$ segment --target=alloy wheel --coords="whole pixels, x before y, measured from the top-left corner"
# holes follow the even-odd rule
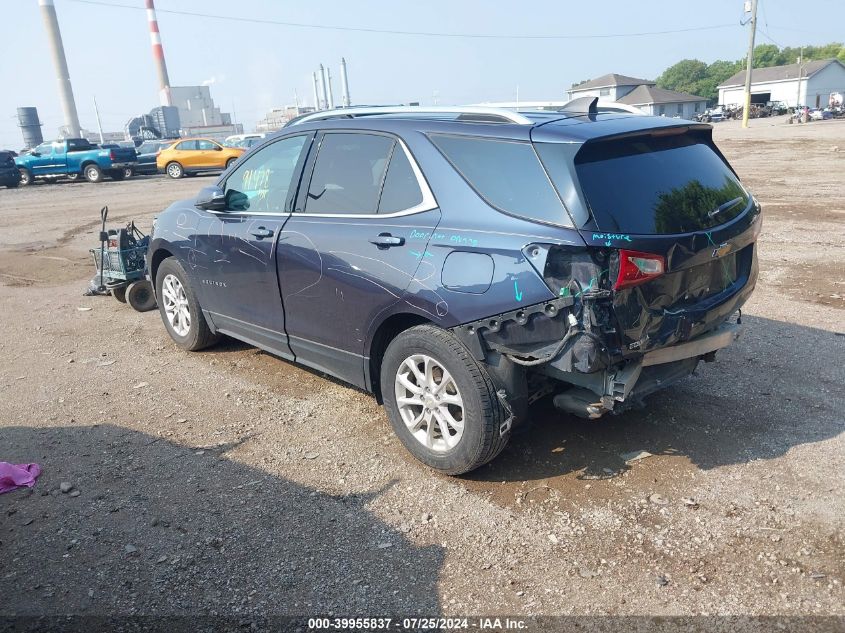
[[[426,354],[415,354],[405,359],[398,368],[395,379],[395,389],[396,403],[401,417],[413,437],[425,447],[435,452],[441,453],[449,451],[459,443],[464,431],[464,408],[463,401],[454,378],[440,362]]]
[[[183,337],[189,334],[191,326],[191,315],[188,300],[183,286],[180,280],[174,274],[167,274],[163,280],[162,285],[162,294],[164,310],[169,323],[176,334]]]

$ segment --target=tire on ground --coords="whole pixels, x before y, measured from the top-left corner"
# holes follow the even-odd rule
[[[156,274],[156,293],[160,315],[169,335],[178,346],[189,351],[197,351],[210,346],[217,342],[219,336],[213,333],[209,327],[202,312],[195,294],[188,282],[188,276],[180,263],[174,257],[169,257],[160,264]],[[184,289],[191,321],[188,333],[184,336],[178,335],[171,325],[167,317],[162,289],[163,281],[169,275],[173,275],[177,278]]]
[[[510,432],[500,433],[501,427],[508,417],[497,396],[495,387],[486,369],[473,358],[465,346],[450,333],[433,325],[421,325],[406,330],[391,341],[384,355],[380,372],[381,394],[393,429],[406,448],[423,463],[446,474],[455,475],[471,471],[490,461],[500,453],[510,439]],[[397,371],[405,359],[415,354],[426,354],[441,363],[453,378],[463,401],[463,434],[457,445],[445,452],[433,451],[415,439],[401,417],[396,400],[395,381]]]
[[[126,296],[127,286],[121,286],[117,287],[111,289],[111,294],[117,301],[125,304],[127,300]]]
[[[101,169],[95,164],[88,164],[83,169],[83,173],[85,177],[89,182],[96,183],[100,182],[103,178],[103,174]]]
[[[126,290],[126,300],[135,311],[142,312],[150,311],[156,308],[156,300],[153,291],[152,284],[148,281],[143,279],[131,283]]]
[[[181,164],[175,161],[171,161],[173,162],[168,163],[165,169],[165,171],[169,177],[176,179],[180,178],[185,175],[184,169]]]

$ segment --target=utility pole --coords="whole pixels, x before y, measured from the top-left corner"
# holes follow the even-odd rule
[[[745,79],[744,102],[742,127],[747,129],[748,125],[749,113],[751,102],[751,87],[753,59],[753,54],[756,32],[758,0],[751,0],[751,17],[749,23],[749,46],[747,56],[746,79]]]
[[[802,63],[803,59],[803,47],[801,47],[799,57],[797,61],[798,63],[798,77],[796,95],[796,101],[795,110],[796,116],[798,113],[798,108],[800,104],[801,82],[803,71]]]

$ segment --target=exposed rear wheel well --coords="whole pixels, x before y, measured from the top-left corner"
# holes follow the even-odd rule
[[[155,286],[156,275],[159,265],[166,259],[173,256],[170,252],[164,249],[158,249],[153,255],[151,263],[150,276],[154,288]]]
[[[371,388],[378,403],[382,404],[382,395],[380,391],[380,372],[382,359],[389,344],[398,334],[412,327],[423,324],[431,323],[427,318],[413,314],[403,313],[390,316],[380,325],[373,338],[369,351],[369,375]]]

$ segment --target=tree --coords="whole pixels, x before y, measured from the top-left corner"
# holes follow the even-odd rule
[[[763,44],[755,46],[753,54],[753,66],[757,68],[781,65],[786,63],[782,57],[781,52],[778,46],[771,44]]]
[[[657,86],[661,88],[694,94],[697,87],[697,83],[707,77],[707,64],[697,59],[684,59],[665,70],[656,80]]]

